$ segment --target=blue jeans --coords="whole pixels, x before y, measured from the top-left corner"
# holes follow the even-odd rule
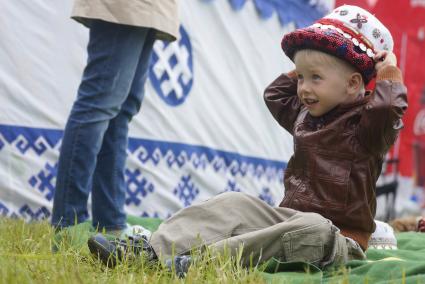
[[[124,210],[126,187],[124,176],[128,138],[128,125],[134,115],[139,111],[144,94],[144,87],[155,35],[154,29],[129,26],[93,20],[90,29],[89,43],[87,47],[88,59],[78,91],[78,96],[73,106],[65,128],[59,159],[58,170],[53,206],[52,225],[60,228],[70,226],[88,219],[87,203],[90,192],[92,193],[92,210],[93,226],[110,230],[118,230],[126,227],[126,215]]]

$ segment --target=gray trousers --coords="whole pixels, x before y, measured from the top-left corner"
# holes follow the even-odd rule
[[[308,213],[281,207],[272,207],[255,197],[246,194],[235,192],[228,192],[216,196],[201,203],[182,209],[160,225],[157,231],[153,233],[150,241],[154,249],[161,258],[168,258],[174,255],[190,254],[190,250],[207,246],[220,254],[226,249],[235,256],[242,245],[242,263],[248,266],[252,260],[256,264],[267,260],[273,257],[285,262],[301,261],[306,262],[322,267],[331,264],[343,264],[352,259],[365,259],[365,255],[358,243],[340,234],[338,229],[327,219],[316,213]]]

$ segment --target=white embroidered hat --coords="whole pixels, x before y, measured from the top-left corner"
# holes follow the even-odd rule
[[[393,250],[397,249],[397,240],[394,234],[394,230],[393,229],[390,225],[386,223],[381,221],[375,220],[376,228],[369,241],[368,248],[379,249],[393,249]]]
[[[357,6],[344,5],[337,8],[327,15],[309,27],[298,29],[285,35],[282,40],[281,46],[286,55],[292,60],[298,50],[305,49],[313,49],[325,52],[346,61],[358,69],[361,72],[366,84],[376,75],[374,55],[381,50],[385,50],[392,51],[394,44],[393,39],[388,29],[374,16],[367,11]]]
[[[324,19],[334,19],[342,22],[347,26],[361,34],[362,38],[352,38],[353,43],[364,51],[364,48],[368,45],[374,48],[372,51],[385,50],[393,52],[394,42],[390,32],[376,17],[369,12],[359,7],[350,5],[343,5],[333,10],[331,13],[324,17]],[[369,41],[371,44],[364,43],[360,45],[362,41]],[[360,43],[356,44],[356,39]]]

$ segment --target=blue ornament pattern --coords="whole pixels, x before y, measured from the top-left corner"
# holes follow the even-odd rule
[[[174,42],[156,41],[153,48],[153,51],[149,68],[149,78],[155,90],[161,99],[167,104],[174,107],[178,106],[184,103],[188,96],[192,87],[194,78],[192,46],[188,34],[182,25],[180,28],[180,38],[178,42]]]
[[[53,166],[48,163],[46,163],[44,169],[40,171],[37,175],[32,176],[28,181],[31,186],[31,187],[36,188],[42,193],[44,194],[45,198],[49,201],[53,199],[54,192],[55,188],[55,182],[57,173],[57,169],[58,165],[57,163]]]
[[[259,198],[271,206],[274,206],[275,204],[275,200],[273,199],[273,195],[271,193],[270,189],[266,187],[265,186],[262,190],[261,195],[260,193]]]
[[[224,190],[224,192],[240,192],[242,191],[240,187],[238,186],[236,181],[234,180],[228,180],[226,187]]]
[[[127,185],[126,194],[126,205],[133,204],[137,206],[141,204],[142,199],[146,197],[148,193],[153,193],[156,187],[145,178],[141,176],[141,172],[138,168],[131,172],[130,168],[125,170],[126,178],[126,187]]]
[[[157,180],[151,176],[144,176],[142,168],[150,168],[161,167],[161,171],[169,169],[170,173],[187,172],[197,172],[198,175],[203,176],[208,172],[221,176],[226,179],[227,185],[223,190],[234,191],[244,191],[236,182],[237,178],[250,179],[258,184],[278,183],[283,186],[283,169],[287,166],[284,162],[264,159],[255,157],[245,156],[238,153],[219,150],[203,146],[199,146],[180,143],[134,138],[129,138],[128,153],[131,157],[132,165],[125,170],[126,184],[127,188],[126,205],[135,209],[140,208],[140,212],[149,212],[154,216],[168,217],[172,212],[168,210],[161,215],[156,207],[146,210],[143,200],[152,195],[161,195],[156,186]],[[51,214],[51,208],[57,171],[57,161],[62,133],[60,130],[33,128],[0,124],[0,155],[4,150],[6,155],[14,154],[26,168],[18,179],[23,179],[18,188],[9,190],[17,190],[22,200],[6,201],[0,199],[0,215],[23,218],[27,220],[39,220],[49,218]],[[161,191],[171,191],[183,207],[192,204],[200,195],[200,188],[194,184],[191,174],[181,175],[174,186],[170,182],[170,188],[161,187]],[[50,206],[42,202],[26,198],[26,191],[45,200]],[[25,165],[30,162],[31,166]],[[28,156],[29,160],[25,161]]]
[[[228,0],[233,10],[237,11],[242,10],[247,1],[253,1],[258,14],[263,19],[268,19],[272,17],[273,13],[277,13],[279,19],[282,26],[286,25],[290,23],[294,23],[296,27],[306,27],[325,15],[330,12],[328,6],[327,8],[323,1],[313,0]]]
[[[178,185],[174,190],[174,193],[179,199],[183,204],[184,208],[192,204],[196,197],[199,193],[199,190],[194,184],[191,180],[191,174],[182,176]]]

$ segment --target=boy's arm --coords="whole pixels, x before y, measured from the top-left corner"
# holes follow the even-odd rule
[[[270,111],[279,124],[285,128],[289,132],[293,135],[293,127],[301,107],[301,103],[297,95],[297,77],[295,71],[292,71],[281,75],[270,84],[266,89],[264,93],[264,99],[267,106]]]
[[[385,153],[396,140],[399,130],[403,128],[403,123],[401,119],[407,108],[407,90],[402,81],[401,71],[395,66],[388,65],[378,70],[375,90],[366,106],[361,118],[360,125],[358,129],[358,137],[361,144],[371,153]]]

